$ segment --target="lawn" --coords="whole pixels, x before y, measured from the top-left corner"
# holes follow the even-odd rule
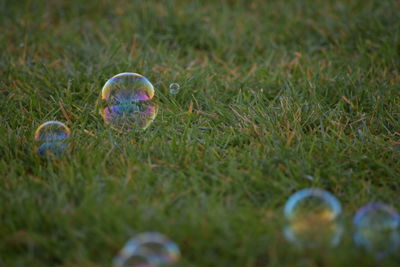
[[[0,251],[0,266],[110,266],[112,259],[131,236],[144,231],[159,231],[179,244],[183,256],[178,266],[395,266],[400,260],[399,251],[377,263],[371,254],[353,245],[351,218],[361,206],[372,201],[384,201],[400,210],[400,2],[393,0],[330,1],[326,0],[254,1],[181,0],[149,1],[120,0],[110,1],[38,1],[1,0],[0,5]],[[283,238],[283,207],[290,194],[307,187],[319,187],[331,192],[341,201],[346,229],[342,242],[336,248],[298,249]],[[103,123],[97,105],[102,86],[111,76],[122,72],[136,72],[145,76],[154,84],[159,111],[157,117],[146,131],[120,134]],[[71,151],[60,160],[43,159],[37,153],[33,136],[37,127],[47,120],[60,120],[71,128]],[[182,85],[178,95],[168,94],[168,88],[173,81]]]

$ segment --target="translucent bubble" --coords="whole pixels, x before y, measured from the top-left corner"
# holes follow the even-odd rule
[[[381,258],[394,251],[400,247],[400,216],[394,208],[384,203],[369,203],[358,210],[353,219],[353,223],[355,230],[353,237],[356,244],[365,248],[371,252],[374,253],[377,258]]]
[[[48,156],[59,157],[64,154],[68,147],[67,140],[70,135],[70,129],[64,124],[58,121],[49,121],[44,123],[38,127],[35,133],[35,140],[39,143],[38,152],[41,156]]]
[[[320,189],[311,188],[301,190],[292,195],[287,201],[284,208],[284,214],[287,221],[284,231],[285,236],[287,240],[299,246],[304,247],[329,246],[335,246],[340,242],[343,231],[342,225],[339,219],[341,212],[341,204],[333,195],[326,191]]]
[[[102,98],[102,105],[100,112],[106,124],[110,124],[114,128],[120,130],[145,130],[153,121],[157,114],[157,108],[153,101],[154,93],[154,88],[147,78],[141,75],[134,73],[121,73],[108,80],[102,89],[101,100]]]
[[[114,267],[131,266],[137,266],[127,264],[132,261],[142,260],[141,264],[148,264],[149,266],[166,265],[174,264],[179,260],[180,256],[180,252],[179,248],[176,243],[171,240],[163,235],[159,233],[153,232],[149,232],[140,234],[134,237],[127,242],[119,254],[114,260]]]
[[[169,87],[169,91],[171,95],[172,94],[174,95],[179,93],[180,89],[180,85],[177,83],[171,83]]]
[[[40,142],[57,141],[64,140],[70,136],[70,131],[68,127],[64,124],[62,122],[56,121],[49,121],[44,123],[38,127],[35,133],[35,140]]]
[[[157,266],[157,263],[152,260],[148,255],[142,254],[140,252],[132,254],[129,254],[129,251],[126,251],[122,250],[118,256],[114,259],[114,266],[117,267],[153,267]]]

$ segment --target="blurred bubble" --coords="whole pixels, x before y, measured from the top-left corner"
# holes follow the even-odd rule
[[[119,254],[114,260],[114,267],[131,266],[148,266],[169,265],[178,262],[180,255],[180,251],[177,244],[162,234],[154,232],[148,232],[146,233],[142,233],[134,237],[127,242]],[[130,265],[130,262],[138,263],[143,265]]]
[[[177,83],[171,83],[169,87],[169,91],[171,95],[172,94],[174,95],[179,93],[180,89],[180,85]]]
[[[140,254],[140,252],[133,254],[124,254],[127,252],[121,251],[120,255],[117,256],[114,260],[114,266],[117,267],[153,267],[157,266],[157,262],[152,262],[152,259],[146,255]]]
[[[334,246],[340,242],[343,231],[342,225],[339,220],[341,213],[341,203],[330,193],[321,189],[311,188],[307,188],[299,191],[292,195],[287,201],[284,208],[284,215],[286,219],[286,225],[284,229],[284,233],[287,240],[301,247]]]
[[[35,139],[39,144],[38,149],[38,153],[42,156],[50,156],[58,158],[62,156],[68,148],[67,140],[70,135],[70,129],[64,124],[58,121],[49,121],[44,123],[38,127],[35,133]]]
[[[66,152],[68,148],[68,144],[61,142],[48,142],[41,144],[38,148],[38,153],[42,156],[55,156],[53,157],[58,158],[60,157]]]
[[[154,88],[147,78],[141,75],[134,73],[121,73],[108,80],[102,89],[101,100],[102,98],[102,105],[100,111],[105,123],[118,130],[145,130],[153,121],[157,114],[157,108],[153,101],[154,93]]]
[[[70,136],[70,131],[68,127],[64,124],[58,121],[49,121],[44,123],[38,127],[35,133],[35,140],[40,142],[57,141],[64,140]]]
[[[353,223],[355,230],[353,237],[355,243],[359,246],[364,247],[372,253],[378,258],[383,258],[388,254],[396,250],[400,247],[400,216],[394,208],[386,204],[377,202],[379,203],[370,203],[360,208],[355,215],[353,219]]]

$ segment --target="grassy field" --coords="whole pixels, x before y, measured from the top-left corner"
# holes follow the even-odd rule
[[[372,255],[352,244],[351,218],[359,207],[371,201],[385,201],[400,210],[400,2],[388,0],[332,1],[322,0],[256,1],[172,1],[21,1],[1,0],[0,5],[0,202],[0,266],[109,266],[114,256],[133,234],[144,231],[160,231],[180,244],[183,256],[179,266],[377,266]],[[287,243],[282,234],[282,208],[289,195],[304,187],[320,187],[333,193],[342,202],[347,230],[339,246],[332,249],[300,250]],[[104,124],[95,104],[106,80],[119,72],[136,72],[144,75],[154,84],[160,109],[155,122],[144,132],[119,136]],[[71,128],[72,151],[60,161],[43,160],[36,154],[33,136],[36,128],[45,121],[55,119],[64,122]],[[378,266],[395,266],[400,260],[398,251],[394,256],[384,259]],[[170,82],[179,82],[182,91],[176,96],[167,94]]]

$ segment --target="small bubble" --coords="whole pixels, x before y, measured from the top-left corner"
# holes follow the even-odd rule
[[[179,93],[180,89],[180,85],[177,83],[171,83],[169,87],[169,91],[171,95],[172,94],[175,95]]]
[[[326,191],[314,188],[309,188],[298,191],[289,198],[285,204],[284,213],[287,223],[284,232],[286,239],[290,242],[301,247],[334,246],[338,244],[341,238],[343,231],[342,227],[338,219],[341,213],[341,207],[340,203],[333,195]]]

